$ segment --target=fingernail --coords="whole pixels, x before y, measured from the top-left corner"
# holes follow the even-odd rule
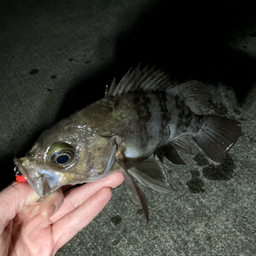
[[[48,219],[54,215],[54,214],[57,210],[57,205],[55,204],[53,205],[51,205],[48,210],[47,216],[47,220]]]

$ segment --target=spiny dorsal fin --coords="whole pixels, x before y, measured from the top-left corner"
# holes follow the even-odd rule
[[[173,86],[170,82],[168,76],[161,70],[155,70],[153,66],[150,70],[147,66],[141,70],[140,65],[137,66],[137,67],[132,70],[132,69],[129,70],[120,81],[117,85],[115,79],[113,81],[106,95],[114,97],[115,96],[120,96],[128,92],[137,90],[150,91],[161,90],[165,90],[168,88]]]
[[[106,92],[106,97],[111,96],[109,97],[121,96],[129,92],[136,91],[145,91],[150,92],[158,90],[159,91],[165,91],[169,94],[173,96],[179,96],[191,110],[196,114],[204,114],[202,110],[209,108],[209,101],[211,97],[210,93],[207,88],[204,84],[200,82],[195,80],[184,83],[177,85],[170,82],[168,76],[161,70],[155,70],[155,67],[150,68],[147,66],[141,69],[140,64],[135,68],[129,70],[120,81],[117,85],[115,78],[112,82],[110,88]]]

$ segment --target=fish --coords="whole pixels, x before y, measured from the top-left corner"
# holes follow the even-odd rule
[[[238,121],[224,117],[203,114],[210,106],[209,100],[211,95],[207,87],[201,82],[194,80],[179,84],[171,82],[167,74],[162,70],[147,66],[143,68],[139,65],[128,71],[117,84],[116,79],[107,87],[103,98],[62,120],[47,130],[43,132],[31,149],[24,157],[14,159],[17,168],[25,177],[30,185],[42,199],[46,197],[64,185],[72,185],[96,181],[115,169],[121,169],[127,186],[133,195],[141,205],[148,224],[149,218],[147,200],[139,184],[162,193],[170,193],[173,189],[164,164],[164,158],[175,164],[185,165],[178,152],[191,153],[191,136],[194,141],[210,159],[216,162],[221,162],[224,156],[236,143],[242,132]]]

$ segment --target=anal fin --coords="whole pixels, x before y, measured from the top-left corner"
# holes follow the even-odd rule
[[[127,171],[124,170],[122,173],[123,173],[125,179],[125,183],[132,194],[138,202],[140,202],[141,205],[146,219],[148,225],[149,219],[149,215],[148,211],[147,200],[144,193],[143,192],[130,175]]]
[[[181,151],[185,153],[192,154],[191,145],[190,147],[189,141],[187,137],[188,136],[179,136],[181,137],[176,137],[172,139],[169,143],[176,149]]]
[[[234,120],[222,117],[212,116],[204,116],[204,122],[202,126],[199,130],[193,137],[194,140],[197,144],[204,152],[211,159],[216,162],[221,162],[225,152],[227,152],[236,142],[241,135],[241,128],[238,122]]]
[[[126,160],[127,160],[123,152],[120,152],[117,158],[116,157],[116,161],[123,169],[122,173],[123,173],[125,181],[125,183],[132,194],[137,201],[141,204],[147,223],[148,225],[149,220],[149,216],[148,209],[147,200],[144,193],[136,183],[128,172],[127,166],[132,164],[133,161],[130,159],[131,160],[127,162]],[[136,163],[136,158],[135,161]],[[126,165],[125,163],[126,161]]]
[[[161,162],[163,163],[163,159],[164,157],[166,158],[173,163],[176,164],[186,165],[185,163],[179,155],[174,146],[170,143],[167,144],[162,146],[155,151],[155,153]]]

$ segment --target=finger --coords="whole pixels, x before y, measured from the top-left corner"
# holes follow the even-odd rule
[[[72,211],[78,207],[94,194],[98,191],[104,187],[107,187],[114,188],[118,186],[123,182],[124,178],[122,173],[120,172],[113,172],[112,174],[107,177],[101,179],[91,183],[88,183],[80,187],[72,189],[73,190],[68,191],[65,195],[64,203],[56,213],[50,220],[53,222],[55,222],[61,218],[68,213]]]
[[[19,183],[15,182],[0,193],[0,200],[1,204],[0,211],[0,233],[1,233],[8,223],[9,221],[13,219],[20,210],[25,206],[35,203],[39,198],[39,197],[33,189],[26,183]]]
[[[112,194],[111,188],[103,188],[97,192],[75,210],[71,212],[55,223],[53,224],[52,229],[53,239],[57,248],[57,250],[70,240],[73,237],[82,229],[90,223],[99,212],[103,209],[110,199]]]
[[[40,216],[44,219],[48,220],[61,206],[64,200],[64,196],[60,188],[58,190],[47,196],[40,204]]]

